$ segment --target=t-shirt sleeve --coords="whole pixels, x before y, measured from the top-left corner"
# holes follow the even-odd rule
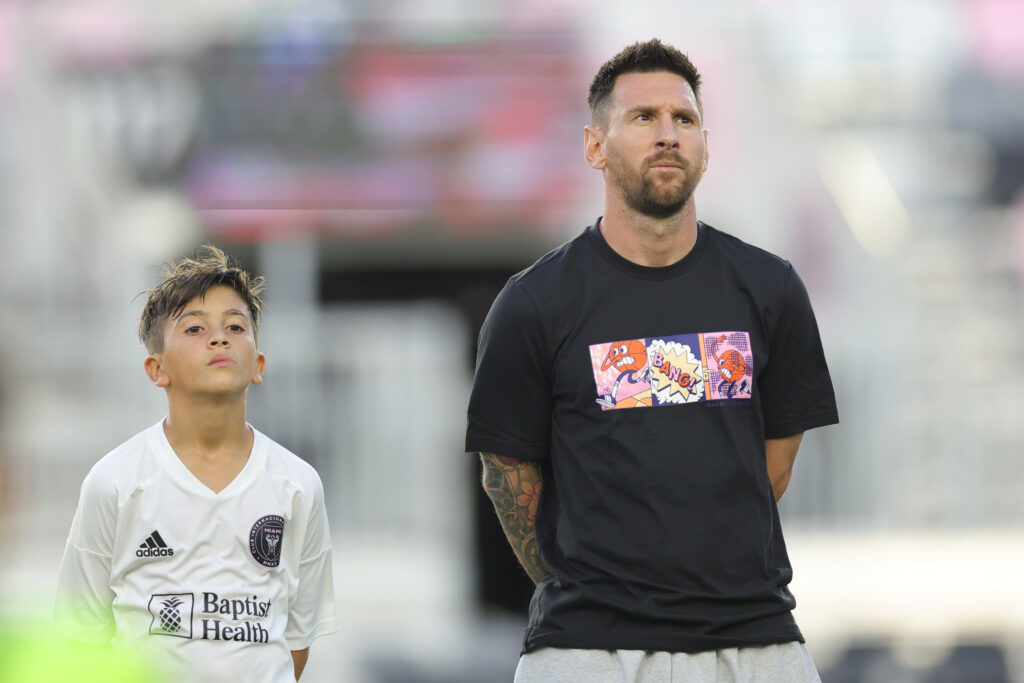
[[[510,280],[496,298],[481,329],[479,340],[476,371],[468,409],[468,423],[465,447],[468,452],[489,452],[504,456],[529,460],[545,459],[549,454],[551,405],[550,367],[540,317],[534,302],[515,280]]]
[[[832,384],[812,307],[805,287],[795,270],[790,266],[782,300],[779,306],[776,319],[770,324],[769,353],[765,369],[757,379],[764,419],[766,438],[779,438],[838,422],[838,413]]]
[[[114,593],[110,586],[112,558],[117,520],[117,489],[94,470],[83,481],[78,507],[75,514],[59,570],[54,612],[54,625],[58,635],[69,640],[94,644],[109,642],[114,635],[115,627],[112,609]]]
[[[309,505],[308,518],[299,562],[296,593],[290,607],[285,637],[290,650],[301,650],[309,647],[315,638],[335,632],[338,627],[334,601],[331,537],[326,513],[322,483],[317,476]]]

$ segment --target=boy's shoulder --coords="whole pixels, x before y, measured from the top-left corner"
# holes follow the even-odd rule
[[[285,447],[253,427],[253,431],[257,439],[262,440],[266,451],[266,466],[268,474],[276,478],[282,478],[293,482],[308,492],[322,491],[322,484],[318,473],[309,463]]]
[[[153,474],[159,467],[151,446],[151,437],[154,429],[162,428],[162,421],[139,432],[107,453],[94,464],[86,478],[86,482],[96,486],[119,488],[128,482],[137,483]]]

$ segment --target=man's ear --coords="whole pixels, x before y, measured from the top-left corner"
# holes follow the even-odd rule
[[[156,353],[148,355],[144,362],[145,371],[147,375],[156,386],[165,388],[170,385],[170,379],[162,367],[162,354]]]
[[[604,151],[604,133],[599,129],[591,125],[587,125],[584,130],[585,132],[585,157],[589,165],[593,168],[599,170],[603,170],[606,165],[606,161]]]
[[[263,384],[262,375],[264,371],[266,362],[266,355],[258,352],[256,360],[256,368],[250,382],[255,385]]]

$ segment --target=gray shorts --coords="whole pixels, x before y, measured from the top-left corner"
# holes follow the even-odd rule
[[[542,648],[521,656],[513,683],[821,683],[821,679],[805,646],[798,642],[755,647],[731,648],[695,653],[678,653],[658,651]]]

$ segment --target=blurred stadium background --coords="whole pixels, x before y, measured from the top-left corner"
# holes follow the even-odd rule
[[[843,424],[807,435],[782,512],[796,573],[797,615],[826,683],[1024,682],[1024,297],[1024,4],[1017,0],[748,0],[648,2],[412,0],[0,0],[0,579],[0,619],[8,627],[49,610],[55,575],[83,475],[104,452],[162,417],[165,398],[145,380],[135,326],[144,290],[156,283],[157,264],[213,240],[269,280],[263,347],[270,359],[265,385],[250,392],[251,422],[316,465],[325,483],[333,531],[340,634],[315,642],[304,682],[481,683],[512,680],[530,592],[477,485],[478,460],[461,452],[465,410],[478,326],[504,279],[591,223],[601,211],[601,179],[582,160],[586,88],[598,65],[628,43],[658,35],[689,53],[703,73],[712,163],[696,197],[702,219],[792,260],[811,291],[838,394]]]

